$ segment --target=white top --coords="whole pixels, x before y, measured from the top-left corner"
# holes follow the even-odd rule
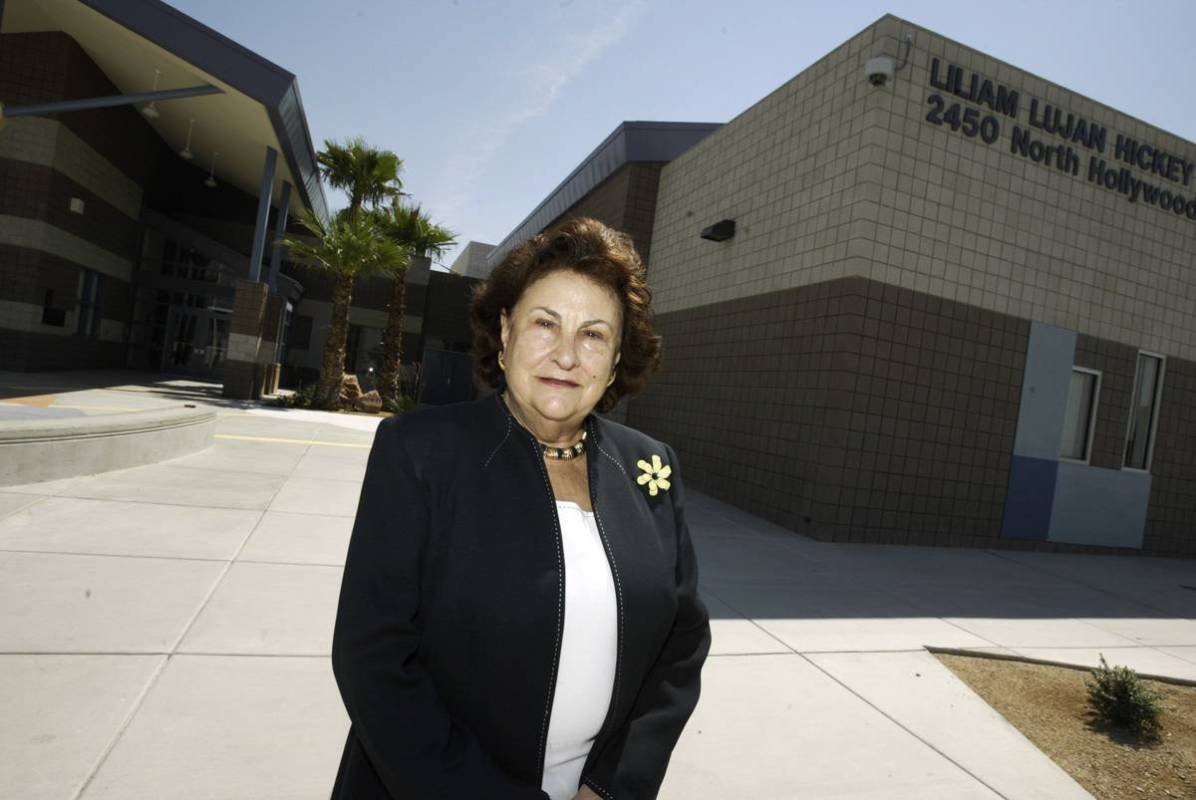
[[[542,789],[554,800],[572,800],[579,788],[581,772],[595,737],[605,718],[611,698],[617,652],[617,609],[614,582],[593,512],[588,512],[572,501],[556,501],[564,555],[566,577],[564,627],[558,674],[549,724]]]

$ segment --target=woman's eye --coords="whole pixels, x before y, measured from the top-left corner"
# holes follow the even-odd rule
[[[541,319],[536,322],[543,327],[550,327],[554,324],[549,320]]]
[[[594,331],[587,331],[587,335],[594,339],[601,340],[604,338],[601,333]]]

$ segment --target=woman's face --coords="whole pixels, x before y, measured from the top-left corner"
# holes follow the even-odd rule
[[[572,270],[556,269],[527,286],[510,314],[503,310],[501,317],[505,372],[508,389],[523,408],[545,419],[561,423],[580,422],[601,399],[618,356],[622,326],[620,303],[612,290]]]

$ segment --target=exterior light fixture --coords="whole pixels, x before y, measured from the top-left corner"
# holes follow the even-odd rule
[[[718,242],[724,241],[733,238],[735,234],[735,221],[732,219],[724,219],[702,230],[701,234],[701,238]]]
[[[154,119],[159,118],[160,114],[156,106],[156,101],[151,101],[147,104],[141,107],[141,111],[147,118]],[[157,92],[160,74],[160,70],[155,69],[155,76],[153,84],[153,91]]]
[[[184,148],[179,151],[179,155],[184,159],[189,161],[193,159],[193,153],[190,148],[194,123],[194,119],[190,118],[186,144]]]
[[[209,176],[205,179],[204,184],[209,188],[215,188],[217,184],[214,178],[214,165],[219,152],[213,152]]]

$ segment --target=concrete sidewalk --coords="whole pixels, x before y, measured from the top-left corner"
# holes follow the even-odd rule
[[[105,369],[27,373],[0,370],[0,420],[40,419],[100,415],[158,409],[190,403],[226,409],[250,409],[260,407],[263,403],[222,397],[221,383],[183,376],[126,369]]]
[[[219,416],[216,445],[200,453],[152,466],[0,490],[0,782],[6,796],[24,798],[327,798],[348,724],[327,659],[343,560],[376,418],[289,410],[225,408]],[[677,749],[661,797],[691,800],[742,798],[1078,798],[1090,796],[929,655],[923,645],[994,650],[1093,666],[1098,656],[1149,673],[1196,679],[1196,591],[1196,565],[1187,561],[816,543],[694,492],[690,518],[715,635],[701,702]]]

